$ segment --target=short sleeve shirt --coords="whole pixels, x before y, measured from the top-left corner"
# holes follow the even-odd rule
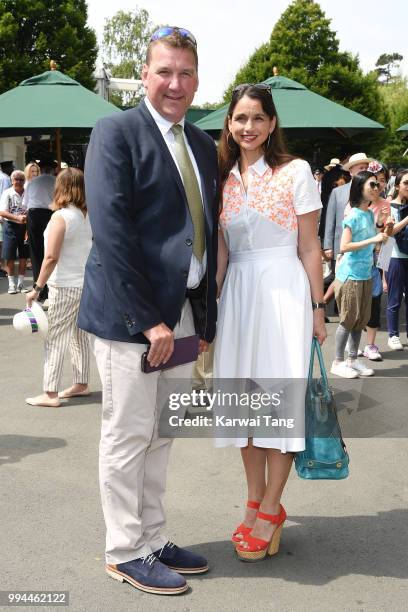
[[[374,243],[355,251],[346,252],[343,256],[338,264],[336,271],[336,278],[342,282],[348,280],[369,280],[372,276]],[[359,242],[375,236],[376,234],[374,215],[371,210],[364,211],[355,206],[343,221],[343,229],[348,226],[352,233],[352,242]]]
[[[18,215],[25,214],[27,211],[23,201],[23,195],[19,195],[15,190],[14,187],[10,187],[3,192],[1,196],[0,203],[0,210],[10,213],[14,215]]]

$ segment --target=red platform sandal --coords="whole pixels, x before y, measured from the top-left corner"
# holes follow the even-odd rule
[[[233,534],[231,540],[235,545],[241,543],[244,537],[249,534],[252,528],[247,526],[242,522],[236,529]],[[247,501],[247,507],[258,510],[260,506],[260,502],[252,501]]]
[[[279,514],[274,515],[257,512],[257,517],[277,525],[277,526],[269,542],[262,539],[256,538],[249,533],[243,536],[243,540],[235,547],[239,558],[244,561],[252,562],[264,559],[267,554],[271,556],[277,553],[279,549],[281,531],[284,523],[287,517],[285,510],[281,504]],[[244,541],[247,545],[245,548],[243,545]]]

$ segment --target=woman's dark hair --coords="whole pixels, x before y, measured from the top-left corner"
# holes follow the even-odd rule
[[[342,169],[341,165],[336,165],[324,174],[322,179],[321,192],[321,198],[323,207],[327,206],[329,198],[333,189],[336,187],[336,183],[340,178],[344,177],[345,181],[349,183],[350,177],[349,173]]]
[[[393,200],[398,196],[399,186],[402,179],[404,175],[408,174],[408,168],[406,168],[398,171],[396,175],[394,186],[394,191],[392,197]]]
[[[223,186],[228,177],[230,172],[240,155],[240,150],[239,146],[233,139],[229,132],[228,123],[232,116],[237,103],[245,96],[255,100],[259,100],[265,113],[271,119],[276,118],[276,125],[274,130],[264,144],[264,154],[266,163],[272,168],[279,166],[295,158],[289,154],[281,131],[279,125],[276,108],[273,101],[271,90],[262,84],[262,86],[249,84],[240,86],[234,90],[231,101],[224,124],[219,146],[219,157],[220,177],[221,187]]]
[[[376,178],[376,176],[373,172],[369,171],[362,171],[352,177],[350,192],[350,207],[359,207],[363,200],[363,192],[364,186],[366,182],[369,178]]]

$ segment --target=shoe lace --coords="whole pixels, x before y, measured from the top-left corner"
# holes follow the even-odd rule
[[[156,557],[151,553],[143,558],[143,564],[146,563],[150,564],[148,565],[153,565],[153,564],[156,559]]]
[[[158,554],[159,558],[162,554],[164,549],[167,548],[172,549],[176,546],[175,545],[173,542],[169,541],[161,548],[159,555]]]

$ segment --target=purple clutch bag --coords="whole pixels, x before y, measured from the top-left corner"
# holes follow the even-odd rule
[[[177,339],[174,342],[174,351],[167,363],[154,367],[150,365],[147,359],[148,351],[142,354],[141,361],[141,369],[143,373],[148,373],[165,370],[181,365],[196,361],[198,357],[199,339],[199,335],[195,335]]]

